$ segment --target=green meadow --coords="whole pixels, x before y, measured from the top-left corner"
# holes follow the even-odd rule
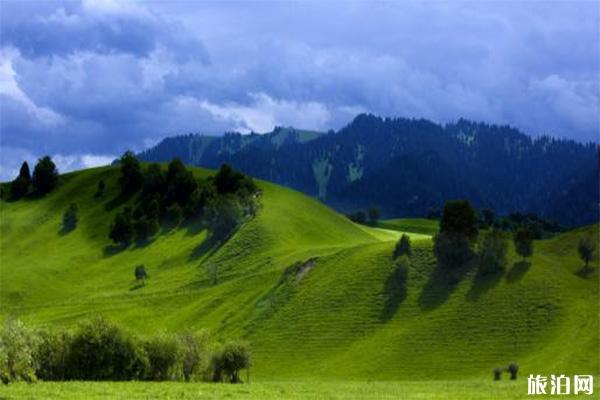
[[[109,225],[116,213],[134,200],[118,200],[117,168],[104,167],[63,175],[58,189],[43,197],[1,203],[0,234],[0,316],[20,318],[31,326],[72,326],[83,318],[102,314],[141,335],[162,330],[169,332],[208,330],[216,339],[245,339],[252,345],[253,359],[249,385],[162,383],[54,383],[18,384],[0,387],[0,397],[61,398],[397,398],[433,399],[520,398],[527,394],[527,374],[600,374],[599,347],[598,260],[591,262],[592,272],[585,273],[577,254],[577,244],[582,235],[598,232],[598,225],[588,226],[535,242],[534,256],[524,263],[509,245],[509,262],[504,272],[481,277],[473,266],[457,281],[451,281],[437,272],[430,238],[437,230],[436,222],[416,219],[382,221],[375,227],[357,225],[311,197],[267,182],[258,182],[262,190],[259,215],[247,222],[225,243],[212,243],[205,229],[192,223],[171,230],[163,229],[152,242],[119,250],[108,238]],[[405,292],[391,290],[392,252],[401,232],[411,236],[413,249]],[[505,366],[512,361],[520,365],[519,380],[492,382],[492,368]],[[68,234],[61,231],[62,215],[71,202],[79,206],[78,228]],[[145,286],[136,285],[133,272],[138,264],[144,264],[150,276]],[[106,181],[106,193],[100,199],[94,196],[99,180]],[[193,169],[198,178],[213,172]]]

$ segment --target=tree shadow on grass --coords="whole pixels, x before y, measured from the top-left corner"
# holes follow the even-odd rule
[[[133,195],[131,194],[124,194],[120,193],[120,194],[116,196],[107,202],[106,203],[104,207],[106,211],[111,211],[123,204]]]
[[[137,283],[128,290],[130,291],[135,291],[140,289],[144,287],[146,285],[143,283]]]
[[[426,311],[434,309],[445,303],[457,286],[459,282],[463,279],[471,268],[471,262],[468,262],[459,267],[446,267],[438,263],[430,275],[429,279],[423,288],[419,297],[418,302],[421,309]]]
[[[127,248],[128,246],[120,244],[116,245],[115,244],[111,244],[106,246],[103,248],[103,253],[104,257],[110,257],[119,253]]]
[[[64,225],[61,225],[61,227],[58,232],[58,235],[61,236],[65,236],[75,230],[75,227],[68,226]]]
[[[515,263],[514,263],[513,267],[509,270],[506,276],[506,280],[511,283],[517,282],[522,279],[529,269],[532,263],[525,261],[520,261]]]
[[[223,241],[217,239],[211,235],[205,240],[195,247],[192,252],[189,256],[190,261],[196,260],[206,255],[211,255],[219,249],[224,243]]]
[[[501,279],[504,274],[504,270],[496,271],[485,273],[478,271],[475,275],[471,287],[468,292],[466,296],[469,301],[476,301],[482,295],[489,290],[495,287],[499,283]]]
[[[399,270],[401,269],[396,267],[387,278],[384,285],[384,293],[385,301],[379,317],[380,321],[385,322],[389,321],[396,313],[401,303],[406,299],[407,293],[407,272]]]
[[[596,270],[595,268],[591,267],[586,267],[585,265],[582,267],[574,273],[577,276],[583,279],[588,279]]]

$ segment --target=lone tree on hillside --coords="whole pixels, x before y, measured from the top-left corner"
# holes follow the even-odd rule
[[[501,232],[495,229],[488,232],[485,236],[482,243],[480,251],[480,260],[479,269],[482,274],[491,273],[503,270],[506,264],[507,244]]]
[[[587,270],[589,267],[589,261],[591,261],[596,250],[597,243],[594,239],[591,234],[580,239],[578,246],[578,250],[580,258],[585,262],[585,269]]]
[[[372,207],[368,210],[368,214],[369,222],[371,223],[375,223],[379,220],[380,216],[380,210],[376,207]]]
[[[447,267],[457,268],[461,266],[470,259],[473,253],[472,246],[478,235],[477,220],[475,211],[468,201],[460,200],[447,202],[444,207],[440,224],[440,231],[434,238],[434,253],[441,264]]]
[[[512,380],[516,380],[517,379],[517,375],[519,368],[518,364],[513,362],[514,363],[510,363],[507,367],[507,371],[509,372],[511,381]]]
[[[121,213],[117,214],[112,224],[110,229],[109,238],[113,240],[113,242],[121,244],[125,246],[129,244],[133,239],[134,235],[134,231],[131,216],[130,210],[126,209]]]
[[[51,191],[55,188],[58,182],[58,171],[53,161],[48,155],[40,159],[39,159],[34,169],[32,180],[33,187],[38,193],[43,194],[49,193]]]
[[[515,232],[513,240],[517,254],[523,257],[523,261],[529,257],[533,254],[533,236],[530,231],[526,228],[520,228]]]
[[[145,285],[145,281],[148,277],[146,270],[144,265],[139,265],[135,267],[134,271],[134,275],[137,282],[140,282]]]
[[[126,151],[120,159],[120,170],[121,174],[119,178],[119,183],[121,187],[121,193],[124,195],[129,195],[138,191],[142,186],[144,182],[144,177],[142,173],[139,161],[131,151]]]
[[[63,230],[66,232],[73,230],[76,228],[78,221],[78,208],[76,204],[72,203],[68,207],[63,216],[63,223],[62,221]]]
[[[18,199],[24,196],[29,192],[31,185],[31,177],[29,167],[27,162],[23,162],[18,175],[11,183],[10,188],[11,197],[14,199]]]
[[[402,234],[401,238],[399,240],[396,244],[393,256],[394,260],[395,259],[403,255],[411,256],[412,255],[412,251],[411,247],[410,238],[407,234]]]

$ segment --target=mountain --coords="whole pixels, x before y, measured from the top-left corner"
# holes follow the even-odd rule
[[[386,119],[364,114],[358,116],[348,125],[337,132],[322,133],[301,131],[290,128],[278,128],[264,135],[231,133],[218,137],[191,135],[168,138],[138,156],[145,161],[168,161],[177,155],[187,164],[215,168],[226,162],[251,175],[293,188],[319,198],[340,211],[352,211],[378,205],[386,217],[424,216],[431,208],[440,208],[447,199],[467,198],[478,207],[492,208],[499,214],[534,212],[546,218],[555,219],[568,226],[576,226],[599,221],[600,182],[598,171],[598,149],[596,144],[583,144],[568,140],[546,137],[532,138],[513,128],[461,120],[444,126],[422,119]]]
[[[245,223],[223,244],[207,240],[207,231],[193,223],[171,230],[164,228],[152,242],[115,250],[107,234],[114,215],[136,201],[119,198],[118,167],[103,167],[62,175],[58,188],[45,196],[11,201],[0,200],[0,319],[17,316],[33,326],[48,325],[71,326],[83,318],[101,313],[141,335],[162,330],[173,332],[207,329],[219,339],[242,338],[250,342],[253,353],[252,381],[296,379],[390,380],[473,379],[490,382],[492,369],[514,361],[520,364],[520,374],[598,374],[598,260],[591,262],[594,273],[581,275],[582,262],[577,257],[577,241],[584,235],[598,232],[598,224],[535,242],[535,252],[529,263],[522,263],[510,246],[507,269],[499,274],[480,276],[472,269],[457,283],[437,273],[430,235],[438,229],[433,221],[397,220],[382,223],[389,229],[377,229],[355,224],[325,205],[301,193],[263,181],[257,182],[262,190],[258,215]],[[391,229],[408,231],[414,247],[404,291],[394,284],[392,251],[400,233]],[[61,229],[63,213],[72,202],[79,206],[77,229],[66,233]],[[144,264],[149,276],[145,286],[137,287],[133,272],[138,264]],[[100,179],[107,185],[103,197],[95,196]],[[212,171],[192,168],[196,177],[212,176]]]

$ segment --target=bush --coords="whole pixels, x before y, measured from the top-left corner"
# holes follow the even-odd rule
[[[147,355],[149,363],[146,375],[146,379],[159,381],[176,379],[181,376],[182,347],[176,338],[163,334],[155,336],[144,343],[144,348]]]
[[[26,327],[21,321],[9,319],[5,322],[0,334],[0,380],[5,384],[10,382],[21,381],[32,382],[36,380],[35,369],[35,352],[38,345],[38,339],[34,332]]]
[[[58,172],[54,163],[49,156],[42,157],[44,158],[39,159],[34,169],[32,180],[33,186],[36,191],[41,194],[45,194],[48,193],[54,189],[58,183]]]
[[[501,380],[502,373],[502,369],[500,368],[496,368],[493,370],[494,380],[496,381]]]
[[[411,247],[410,238],[407,234],[402,234],[401,238],[399,240],[396,244],[394,251],[393,258],[395,259],[401,256],[405,255],[410,256],[412,255],[412,251]]]
[[[144,265],[137,265],[134,270],[134,274],[136,281],[140,282],[141,281],[145,285],[145,281],[148,277],[148,275]]]
[[[140,343],[116,325],[101,317],[81,323],[73,337],[67,359],[67,368],[69,379],[84,380],[130,380],[142,378],[148,369],[148,359]]]
[[[240,383],[242,382],[239,376],[240,370],[249,368],[251,364],[250,353],[248,345],[244,343],[236,342],[228,342],[213,358],[213,381],[222,382],[224,379],[231,383]]]
[[[484,237],[480,250],[479,271],[483,274],[493,273],[504,269],[507,261],[506,259],[507,255],[507,244],[501,232],[496,230],[491,230]]]
[[[208,361],[208,351],[206,341],[206,336],[201,336],[191,333],[186,333],[179,336],[182,352],[182,370],[183,376],[186,381],[190,381],[201,374],[207,367]]]
[[[76,204],[72,203],[68,207],[63,216],[62,226],[64,231],[70,231],[75,229],[77,225],[78,221],[78,208]]]
[[[55,332],[49,331],[40,331],[38,335],[39,341],[35,352],[36,368],[36,377],[42,380],[64,380],[68,378],[67,371],[67,362],[71,345],[72,337],[68,332],[64,331]]]
[[[507,367],[507,371],[509,372],[511,381],[512,380],[516,380],[517,378],[518,368],[519,370],[518,364],[514,363],[510,363]]]

